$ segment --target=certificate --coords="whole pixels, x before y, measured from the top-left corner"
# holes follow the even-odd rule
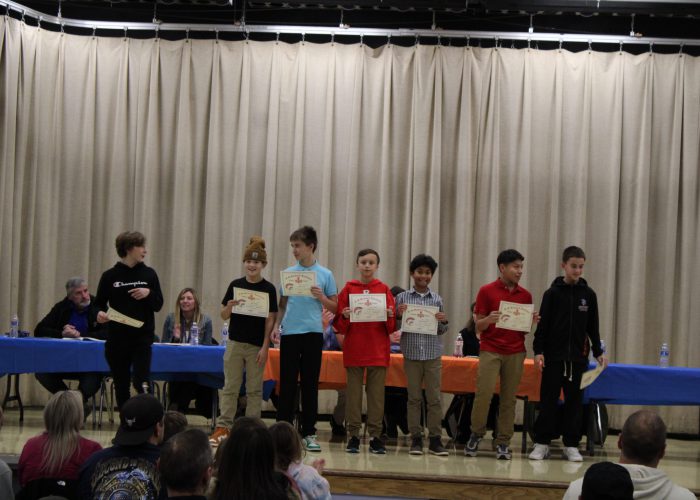
[[[243,288],[233,287],[233,295],[234,299],[239,301],[238,305],[233,306],[232,313],[251,316],[268,318],[269,312],[269,294],[266,292],[255,291]]]
[[[316,286],[316,273],[313,271],[281,271],[281,281],[284,296],[303,296],[312,297],[311,291],[311,287]]]
[[[439,307],[411,304],[407,304],[407,307],[402,317],[401,327],[402,331],[422,334],[437,335],[438,327],[438,323],[436,315],[439,311]]]
[[[584,373],[581,380],[580,389],[584,389],[593,383],[598,377],[602,372],[604,370],[604,366],[599,364],[595,368]]]
[[[366,294],[349,294],[350,319],[350,323],[361,322],[387,321],[386,300],[386,294],[376,294],[368,293]]]
[[[529,333],[532,327],[534,309],[533,304],[523,304],[501,301],[499,311],[501,314],[496,324],[497,328],[519,331]]]
[[[123,314],[119,312],[112,308],[109,308],[107,312],[107,316],[110,321],[118,322],[119,323],[136,328],[139,328],[143,326],[144,322],[134,319]]]

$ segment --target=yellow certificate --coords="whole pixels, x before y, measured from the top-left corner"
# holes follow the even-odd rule
[[[527,333],[531,332],[534,308],[532,304],[523,304],[501,301],[499,311],[501,314],[496,324],[497,328],[519,331]]]
[[[109,308],[107,312],[107,316],[109,320],[130,326],[135,328],[139,328],[143,326],[143,322],[132,318],[125,315],[115,310],[116,309]]]
[[[581,380],[580,389],[584,389],[593,383],[597,379],[604,369],[603,365],[598,364],[595,368],[584,373]]]
[[[232,307],[232,313],[251,316],[268,318],[269,312],[269,294],[266,292],[255,291],[247,289],[234,287],[233,292],[234,299],[239,301],[238,305]]]
[[[407,308],[402,316],[401,329],[403,331],[421,334],[433,335],[437,335],[438,331],[438,322],[436,315],[439,311],[439,307],[433,306],[418,305],[412,304],[407,304]]]
[[[281,271],[281,281],[284,296],[303,296],[312,297],[311,291],[311,287],[316,286],[316,273],[313,271]]]
[[[367,293],[365,294],[349,294],[350,322],[366,322],[387,321],[386,302],[386,294],[377,294]]]

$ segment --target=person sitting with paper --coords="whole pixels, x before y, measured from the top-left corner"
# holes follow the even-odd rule
[[[105,325],[98,323],[97,318],[99,311],[94,302],[95,298],[89,294],[87,281],[81,277],[72,277],[65,283],[66,297],[54,305],[51,310],[37,325],[34,333],[34,337],[46,337],[75,339],[89,337],[106,340],[107,332]],[[39,373],[35,375],[40,384],[52,394],[69,389],[63,380],[68,379],[79,380],[78,390],[82,394],[85,417],[91,411],[87,402],[100,388],[102,374],[93,372],[77,372],[75,373]]]

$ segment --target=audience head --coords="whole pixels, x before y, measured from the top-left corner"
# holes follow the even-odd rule
[[[119,257],[122,258],[126,257],[128,253],[132,248],[145,246],[146,242],[145,236],[141,233],[137,231],[128,231],[120,233],[116,238],[115,243],[116,250]]]
[[[282,500],[287,498],[286,492],[279,480],[279,476],[275,469],[275,453],[272,438],[268,429],[260,418],[242,417],[235,421],[229,437],[223,445],[217,472],[217,481],[214,498],[230,500],[247,499],[253,500],[261,498]]]
[[[609,462],[602,462],[591,465],[584,475],[580,498],[582,500],[633,500],[634,487],[629,472],[623,466]]]
[[[52,395],[45,407],[43,414],[44,422],[48,437],[48,441],[43,450],[42,469],[45,473],[50,474],[61,469],[64,463],[69,460],[79,445],[79,432],[84,419],[82,395],[77,391],[60,391]]]
[[[149,394],[139,394],[129,399],[122,407],[120,411],[120,425],[113,441],[114,445],[129,446],[137,446],[149,442],[156,445],[161,443],[163,438],[163,422],[164,412],[162,404],[153,396]]]
[[[203,495],[207,490],[212,471],[213,457],[207,434],[198,429],[188,429],[175,435],[163,445],[158,464],[160,475],[167,488],[169,495],[187,493],[193,495]]]
[[[163,425],[164,429],[163,434],[163,443],[167,442],[170,438],[186,429],[188,425],[188,421],[185,415],[177,411],[166,411],[163,418]]]
[[[399,294],[404,292],[405,290],[405,289],[399,286],[393,286],[390,291],[394,297],[397,297]]]
[[[292,463],[301,461],[302,457],[302,446],[301,437],[298,431],[289,423],[285,421],[281,421],[272,425],[269,430],[274,444],[275,450],[276,465],[279,470],[286,471]]]
[[[256,261],[260,262],[264,265],[267,264],[267,257],[265,240],[259,236],[252,236],[249,241],[249,242],[244,251],[243,261]]]
[[[290,242],[300,242],[307,246],[312,247],[314,254],[317,249],[318,245],[318,241],[317,234],[314,228],[310,226],[303,226],[293,232],[290,236]]]
[[[87,307],[90,303],[90,297],[86,280],[81,277],[70,277],[65,284],[66,294],[67,298],[77,307],[82,308]]]
[[[628,417],[624,424],[618,440],[618,446],[621,451],[620,463],[644,465],[650,467],[656,467],[665,454],[666,440],[666,425],[657,413],[647,410],[639,410]]]

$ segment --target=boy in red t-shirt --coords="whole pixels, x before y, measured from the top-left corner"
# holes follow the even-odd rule
[[[496,459],[510,460],[512,456],[509,445],[514,429],[516,391],[521,378],[526,351],[523,332],[495,327],[501,315],[499,311],[502,301],[532,305],[532,294],[518,284],[522,275],[524,257],[517,250],[509,249],[503,251],[498,255],[497,262],[500,276],[497,280],[481,287],[478,293],[474,310],[477,332],[481,332],[477,387],[471,417],[471,435],[465,449],[465,455],[473,457],[477,456],[479,442],[485,433],[488,411],[497,380],[500,376],[500,398],[497,431],[493,444],[496,450]],[[539,322],[539,314],[533,312],[533,323]]]

